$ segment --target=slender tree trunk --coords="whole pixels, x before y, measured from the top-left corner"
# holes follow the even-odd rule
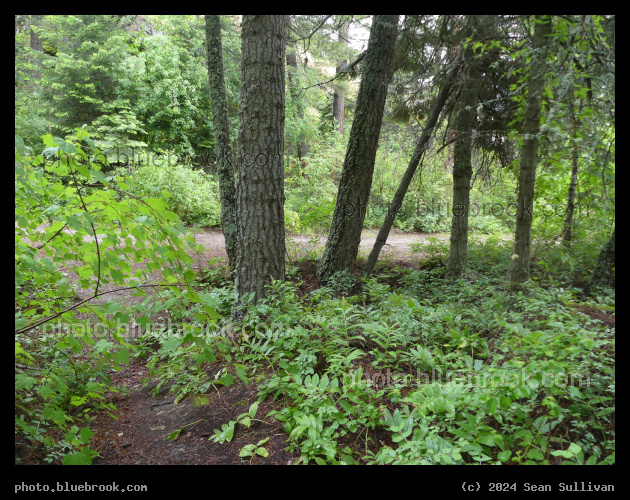
[[[464,49],[464,56],[467,72],[463,79],[455,132],[455,141],[453,157],[453,200],[450,253],[445,276],[450,279],[457,279],[462,277],[465,272],[467,260],[468,229],[470,201],[469,202],[472,173],[472,135],[477,115],[477,105],[480,81],[481,61],[475,59],[475,54],[470,44]],[[480,30],[484,29],[484,20],[482,16],[470,16],[467,30],[473,42],[482,38]]]
[[[36,30],[33,29],[33,27],[40,28],[42,24],[43,19],[43,15],[32,15],[30,22],[30,46],[32,50],[43,54],[43,41],[40,37]],[[39,69],[35,69],[31,71],[31,73],[34,79],[41,79],[41,73]],[[37,55],[31,59],[35,65],[39,68],[41,63],[41,59]]]
[[[578,176],[579,161],[577,137],[579,136],[579,121],[574,112],[572,117],[573,133],[572,162],[571,178],[568,193],[566,214],[563,231],[562,240],[563,245],[567,247],[571,246],[572,234],[572,225],[575,208],[576,189]],[[580,100],[579,110],[581,111],[583,102],[584,101]]]
[[[543,93],[546,80],[546,61],[548,38],[551,33],[551,20],[549,16],[536,16],[536,25],[534,31],[532,62],[529,79],[529,87],[525,114],[524,133],[525,137],[523,141],[519,179],[519,189],[517,201],[517,213],[515,233],[515,248],[512,257],[510,273],[510,280],[513,284],[523,282],[530,278],[531,230],[533,214],[533,205],[538,149],[538,135],[540,131],[540,121],[542,109]]]
[[[217,167],[221,206],[221,223],[224,236],[230,269],[235,269],[237,258],[236,203],[236,192],[233,166],[230,162],[231,152],[229,122],[223,65],[221,31],[220,19],[218,15],[206,15],[206,35],[208,58],[208,69],[213,120],[214,148],[217,159]]]
[[[351,130],[331,226],[325,250],[317,271],[319,279],[325,282],[336,272],[346,269],[351,269],[356,261],[371,185],[388,84],[390,76],[399,15],[378,15],[374,17],[365,60],[365,65],[358,95],[355,117]]]
[[[238,256],[236,270],[236,289],[241,303],[252,293],[254,302],[266,296],[266,286],[273,280],[285,280],[284,184],[283,140],[285,112],[285,46],[288,15],[244,15],[242,26],[242,44],[240,116],[238,150],[238,171],[236,191],[236,220],[238,240]]]
[[[460,59],[458,56],[447,78],[442,86],[430,113],[427,123],[415,147],[414,152],[407,168],[402,178],[399,186],[390,204],[388,212],[386,215],[363,271],[366,275],[370,275],[374,268],[382,249],[386,242],[397,213],[403,205],[404,198],[415,173],[419,163],[427,147],[440,114],[449,95],[454,80],[460,65]]]
[[[454,149],[453,182],[453,200],[451,236],[450,245],[450,255],[446,271],[446,277],[450,279],[457,279],[462,277],[465,271],[467,259],[469,197],[472,172],[471,154],[472,150],[472,133],[476,116],[476,109],[479,80],[473,51],[468,48],[465,52],[469,70],[463,82],[456,127],[457,132]]]
[[[333,117],[336,124],[335,128],[342,136],[344,132],[345,95],[345,91],[343,86],[336,85],[335,89],[333,103]],[[339,30],[339,44],[344,45],[348,45],[349,29],[349,21],[345,20],[342,24]],[[344,59],[336,69],[336,74],[338,75],[346,70],[348,66],[348,61]]]
[[[589,294],[604,287],[608,286],[610,280],[612,269],[615,265],[615,230],[614,229],[611,237],[604,247],[601,250],[595,267],[588,285]]]
[[[295,118],[300,122],[304,117],[304,103],[302,99],[298,88],[299,84],[297,77],[298,70],[297,59],[297,54],[295,48],[288,45],[286,51],[286,55],[288,82],[289,92],[295,106]],[[297,138],[296,145],[297,155],[300,162],[309,152],[310,148],[308,142],[304,139],[304,134],[300,133]],[[287,40],[290,40],[290,30],[287,28]]]

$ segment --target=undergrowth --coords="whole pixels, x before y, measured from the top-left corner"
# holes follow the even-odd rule
[[[556,284],[565,279],[550,267],[550,275],[530,282],[519,293],[507,293],[503,263],[506,249],[494,240],[472,242],[469,277],[449,284],[442,280],[443,268],[431,264],[431,259],[416,270],[384,268],[357,288],[355,276],[338,275],[326,286],[299,297],[299,283],[274,282],[269,298],[249,308],[245,318],[227,336],[225,328],[203,342],[225,359],[226,370],[217,376],[204,372],[197,338],[161,337],[159,380],[170,380],[180,395],[211,390],[233,382],[235,366],[242,381],[259,373],[266,374],[258,387],[259,402],[273,397],[277,408],[261,418],[278,420],[288,434],[288,447],[301,452],[298,463],[401,464],[614,464],[614,323],[594,318],[614,310],[614,291],[598,297],[585,297],[580,289]],[[230,441],[238,426],[231,420],[213,438]],[[437,241],[429,247],[430,257],[439,258]],[[188,376],[194,382],[183,388]]]

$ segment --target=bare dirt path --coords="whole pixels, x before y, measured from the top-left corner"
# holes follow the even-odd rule
[[[419,253],[412,253],[411,244],[427,242],[429,238],[435,238],[439,240],[448,241],[450,235],[446,233],[407,233],[392,231],[389,236],[386,243],[381,252],[379,259],[409,262],[419,260],[423,255]],[[307,257],[320,258],[328,238],[324,235],[287,235],[286,239],[287,257],[292,263]],[[208,259],[218,258],[218,261],[227,262],[227,255],[225,249],[225,242],[221,228],[203,228],[194,232],[196,242],[201,245],[207,250],[201,255],[196,255],[197,265],[207,264]],[[359,249],[359,257],[367,258],[374,244],[378,231],[373,229],[367,229],[363,231]]]

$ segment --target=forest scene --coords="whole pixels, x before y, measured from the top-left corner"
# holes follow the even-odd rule
[[[615,15],[15,15],[15,465],[613,465],[615,459]]]

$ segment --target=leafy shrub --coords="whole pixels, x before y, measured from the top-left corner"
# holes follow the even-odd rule
[[[83,142],[96,154],[101,154],[85,130],[78,130],[75,143],[44,135],[44,142],[56,161],[45,163],[42,155],[33,156],[18,137],[15,142],[15,385],[16,395],[15,434],[26,439],[31,447],[43,446],[47,454],[46,461],[61,461],[65,464],[89,464],[96,454],[89,446],[93,432],[83,425],[93,411],[114,409],[105,396],[111,391],[109,372],[126,364],[134,348],[126,337],[131,313],[137,314],[139,325],[147,327],[150,314],[165,306],[156,299],[147,299],[142,303],[127,307],[117,302],[89,303],[89,299],[103,296],[103,285],[111,284],[122,289],[132,286],[142,295],[146,272],[161,272],[164,288],[180,281],[191,281],[196,275],[189,269],[192,259],[184,252],[184,229],[175,214],[167,210],[163,198],[126,196],[127,185],[121,176],[105,177],[98,164],[92,163]],[[71,304],[74,293],[68,275],[76,276],[76,285],[92,295],[82,302]],[[196,319],[209,321],[218,314],[205,302]],[[199,298],[192,290],[186,290],[188,300],[194,303]],[[147,266],[133,272],[132,263]],[[173,297],[175,303],[182,302],[182,296]],[[93,189],[94,184],[101,184],[103,189]],[[58,325],[51,325],[53,319],[58,319]],[[98,331],[92,322],[95,317]]]
[[[474,233],[483,234],[491,234],[508,232],[509,228],[505,225],[503,221],[492,216],[481,215],[479,216],[470,216],[468,222],[470,231]]]
[[[218,182],[202,171],[193,169],[189,167],[175,164],[160,166],[151,165],[137,167],[129,177],[129,187],[132,193],[139,196],[154,195],[165,190],[169,195],[166,200],[168,207],[180,217],[183,222],[190,224],[199,224],[209,226],[220,226],[220,207]]]

